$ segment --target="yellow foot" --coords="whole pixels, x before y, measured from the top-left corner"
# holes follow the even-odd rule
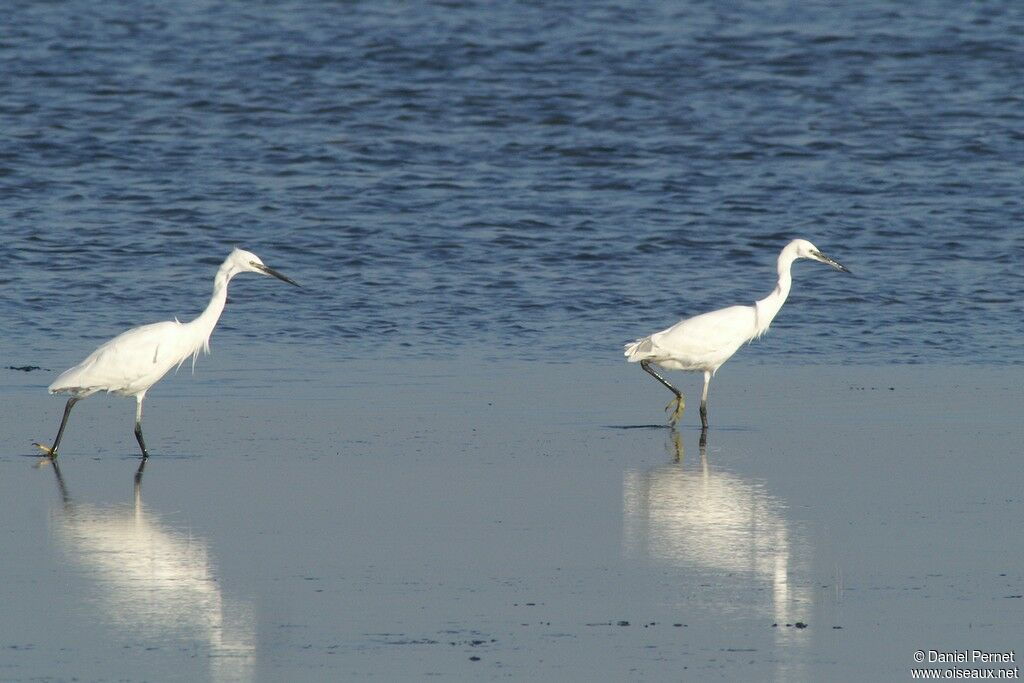
[[[679,421],[685,409],[685,399],[681,396],[669,402],[665,409],[667,413],[670,412],[669,425],[674,427]]]
[[[34,442],[33,445],[40,449],[43,453],[52,458],[56,457],[52,449],[44,444]]]

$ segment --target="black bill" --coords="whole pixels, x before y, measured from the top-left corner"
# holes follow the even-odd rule
[[[843,272],[850,273],[851,271],[834,259],[819,251],[814,252],[816,258],[821,262],[829,265]]]
[[[273,269],[262,264],[252,263],[253,267],[266,274],[274,277],[292,285],[299,287],[300,285],[292,279]]]

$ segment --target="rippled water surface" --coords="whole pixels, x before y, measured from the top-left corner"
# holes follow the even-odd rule
[[[776,251],[792,236],[805,236],[850,267],[855,277],[800,263],[794,294],[758,356],[845,362],[1021,361],[1024,129],[1024,7],[1018,3],[789,3],[583,3],[85,2],[8,2],[0,12],[0,220],[3,293],[0,320],[8,355],[20,364],[38,360],[23,346],[39,332],[106,337],[128,324],[199,312],[215,269],[231,245],[243,245],[308,286],[301,298],[271,285],[235,284],[235,299],[267,299],[223,323],[248,335],[338,346],[353,354],[448,355],[469,347],[520,357],[614,357],[621,342],[710,307],[753,301],[772,289]]]

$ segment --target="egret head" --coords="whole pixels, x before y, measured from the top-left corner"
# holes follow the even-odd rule
[[[843,272],[849,273],[850,271],[844,266],[819,250],[809,241],[802,239],[797,239],[790,243],[790,247],[795,246],[796,257],[814,260],[831,266]]]
[[[228,279],[236,274],[243,272],[253,272],[271,276],[295,286],[299,286],[297,282],[277,271],[265,265],[257,255],[241,249],[235,248],[229,255],[222,266],[222,270],[226,270]]]

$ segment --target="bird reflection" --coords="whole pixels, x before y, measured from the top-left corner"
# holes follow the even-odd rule
[[[191,534],[184,534],[162,524],[158,516],[146,510],[142,501],[141,484],[147,460],[143,460],[135,474],[134,499],[131,505],[86,505],[73,502],[57,462],[52,463],[63,505],[55,520],[56,536],[67,552],[96,584],[94,599],[100,611],[115,628],[131,637],[161,645],[208,643],[212,681],[252,681],[255,658],[255,621],[251,605],[225,600],[211,565],[207,541]]]
[[[783,503],[769,494],[761,483],[713,469],[708,462],[706,430],[701,437],[699,462],[686,468],[682,437],[673,429],[670,444],[675,461],[644,471],[626,472],[623,487],[624,525],[624,548],[627,556],[647,559],[656,564],[672,566],[692,575],[686,582],[687,604],[706,598],[708,609],[740,613],[761,612],[778,624],[780,637],[795,637],[802,629],[786,628],[786,624],[806,621],[813,597],[809,585],[809,549],[806,539],[791,527]],[[770,595],[767,604],[761,596]]]

